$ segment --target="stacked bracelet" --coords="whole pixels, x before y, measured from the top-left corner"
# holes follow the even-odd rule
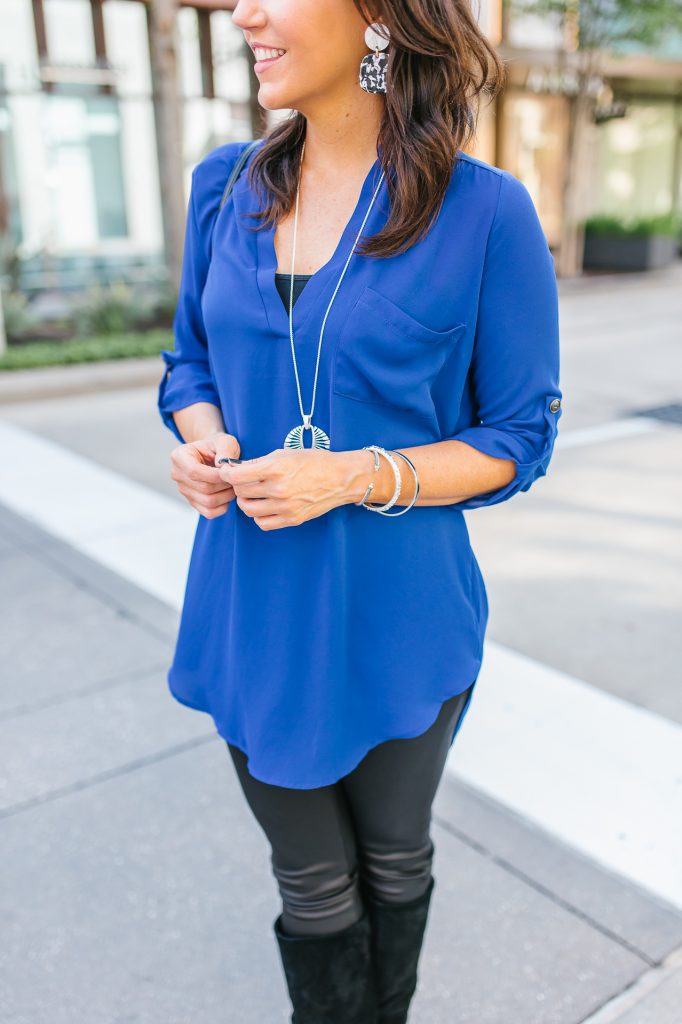
[[[357,504],[371,511],[386,515],[389,514],[388,510],[395,504],[400,494],[402,484],[400,471],[393,456],[397,455],[405,460],[411,468],[415,478],[415,493],[409,505],[399,512],[390,514],[396,516],[404,514],[414,506],[419,493],[419,483],[417,471],[411,460],[401,452],[394,451],[390,453],[380,446],[376,445],[364,446],[363,450],[370,450],[374,452],[375,458],[374,471],[378,471],[380,467],[379,455],[383,455],[392,467],[396,483],[394,492],[389,502],[379,508],[366,503],[375,485],[370,483],[363,498]]]

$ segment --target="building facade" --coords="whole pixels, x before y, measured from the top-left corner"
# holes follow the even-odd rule
[[[28,294],[50,289],[75,290],[94,280],[162,280],[168,268],[168,221],[181,218],[180,202],[168,204],[159,128],[158,89],[154,89],[153,34],[146,0],[2,0],[0,7],[0,225],[4,280]],[[563,189],[568,147],[572,55],[565,27],[545,18],[510,17],[502,0],[473,0],[479,22],[507,65],[509,83],[502,97],[482,110],[472,154],[513,172],[526,184],[538,209],[550,246],[556,247],[561,234]],[[635,47],[605,57],[600,103],[625,113],[589,127],[592,137],[584,167],[586,212],[656,214],[680,209],[682,194],[682,42],[669,35],[658,55],[644,54]],[[231,18],[232,0],[181,0],[175,36],[177,103],[180,124],[178,161],[186,197],[192,168],[210,148],[226,140],[252,138],[256,105],[251,55]],[[260,112],[266,123],[280,113]]]
[[[165,275],[163,216],[147,3],[136,0],[2,0],[0,7],[0,230],[4,238],[5,264],[21,265],[17,283],[28,294],[48,288],[77,289],[86,281],[114,279],[122,271],[130,281]],[[243,33],[234,27],[228,9],[211,10],[199,0],[178,9],[176,40],[184,186],[187,195],[192,168],[207,149],[227,139],[252,137],[249,92],[249,56],[243,48]]]
[[[620,45],[617,52],[600,54],[600,73],[593,85],[594,99],[605,117],[590,124],[581,167],[584,216],[599,214],[646,216],[679,212],[682,206],[682,35],[667,33],[656,53],[647,52],[637,44]],[[497,49],[508,67],[508,87],[498,104],[496,144],[488,159],[518,176],[531,191],[551,247],[558,245],[562,223],[562,194],[568,157],[570,114],[577,56],[567,25],[542,17],[503,15],[502,0],[495,0],[500,10],[501,35]]]

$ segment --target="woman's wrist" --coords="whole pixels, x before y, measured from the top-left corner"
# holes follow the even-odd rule
[[[373,504],[385,504],[392,498],[395,488],[395,479],[391,466],[385,458],[380,458],[380,468],[376,472],[374,451],[361,449],[337,452],[339,468],[339,482],[340,504],[358,504],[362,500],[371,482],[374,486],[368,500]]]
[[[220,409],[211,403],[199,402],[176,411],[172,414],[175,422],[186,443],[190,443],[199,440],[204,440],[213,435],[226,432]]]

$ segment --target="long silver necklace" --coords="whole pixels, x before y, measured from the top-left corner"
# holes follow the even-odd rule
[[[383,170],[371,201],[328,306],[323,319],[319,341],[310,414],[305,414],[303,410],[300,383],[295,353],[293,329],[293,300],[296,241],[301,173],[305,143],[303,142],[297,189],[293,236],[291,281],[290,286],[289,321],[291,349],[297,388],[300,412],[303,422],[291,430],[286,436],[283,447],[299,449],[305,447],[303,441],[305,430],[312,430],[312,448],[330,448],[330,437],[319,427],[312,424],[323,334],[328,315],[372,208],[386,173]]]

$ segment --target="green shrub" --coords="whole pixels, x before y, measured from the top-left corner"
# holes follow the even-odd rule
[[[19,291],[9,290],[2,295],[3,313],[6,336],[10,341],[15,338],[27,333],[36,326],[36,317],[31,313],[27,297]]]
[[[72,309],[71,314],[74,332],[77,336],[119,334],[132,329],[138,312],[131,287],[124,282],[119,281],[108,285],[99,285],[90,286]]]
[[[24,293],[9,289],[2,294],[6,334],[9,344],[21,345],[36,342],[64,341],[73,339],[111,336],[116,337],[128,333],[142,334],[155,329],[168,329],[172,334],[172,325],[177,303],[177,292],[168,282],[161,282],[150,285],[133,287],[124,282],[118,282],[108,286],[95,285],[72,297],[61,315],[40,315],[33,312],[30,301]]]
[[[0,357],[0,371],[33,368],[43,366],[89,362],[103,360],[154,356],[159,355],[161,348],[173,348],[173,337],[165,328],[143,333],[128,333],[120,335],[109,335],[60,341],[37,341],[11,345]]]
[[[606,234],[626,237],[638,235],[676,235],[682,231],[682,219],[677,215],[670,213],[643,217],[621,217],[609,214],[597,214],[590,217],[584,222],[585,230],[593,234]]]

